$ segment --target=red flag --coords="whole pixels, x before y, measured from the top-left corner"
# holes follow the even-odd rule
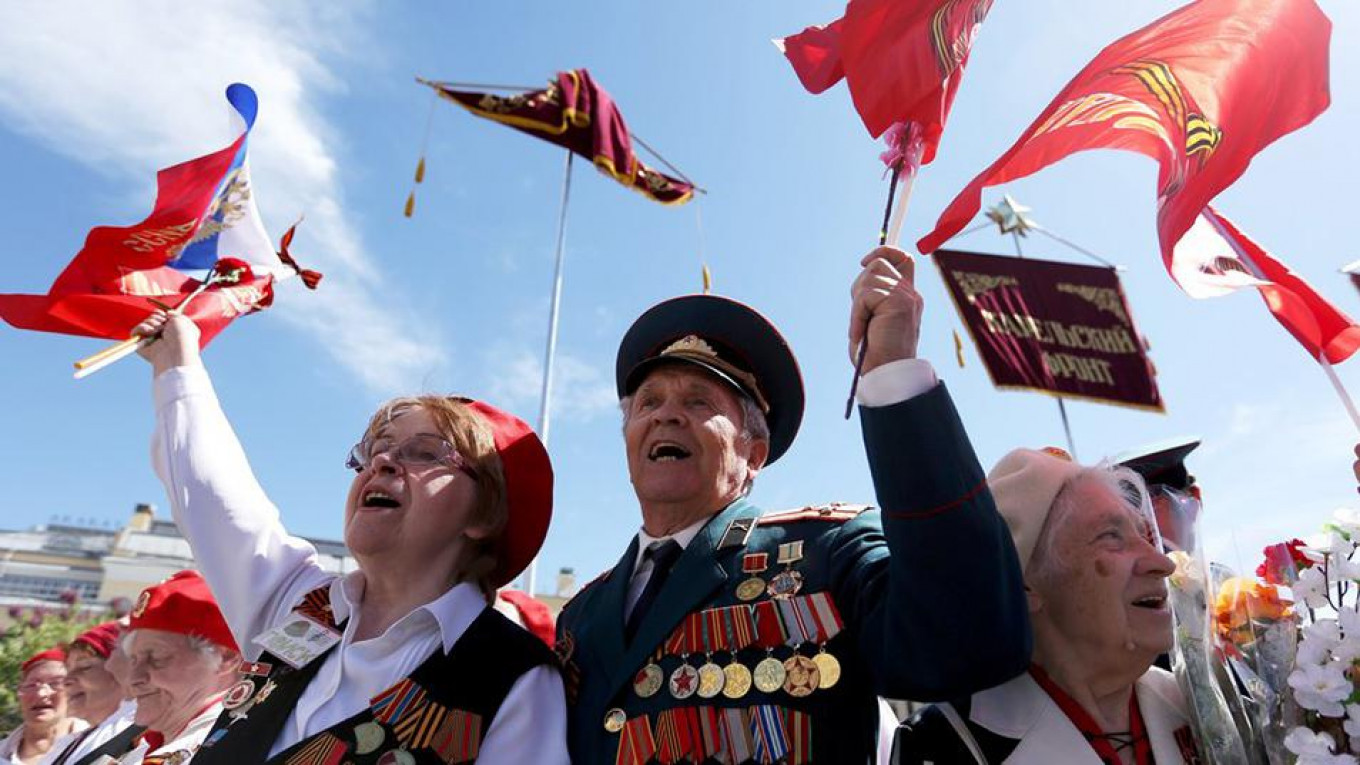
[[[480,92],[463,91],[438,83],[427,83],[441,96],[462,106],[475,115],[508,125],[526,133],[566,148],[591,160],[600,171],[653,200],[665,204],[683,204],[692,198],[694,186],[686,181],[659,172],[642,163],[633,152],[631,136],[620,112],[610,95],[595,83],[585,68],[558,73],[547,88],[507,97]]]
[[[238,137],[223,149],[157,172],[157,199],[152,213],[140,223],[126,227],[96,227],[89,232],[84,246],[44,295],[0,295],[0,319],[24,329],[122,340],[161,303],[174,308],[210,277],[214,286],[190,302],[185,312],[201,329],[201,343],[205,345],[235,317],[268,306],[273,298],[273,281],[295,273],[280,261],[261,224],[246,162],[246,142],[257,111],[256,95],[248,86],[236,84],[229,87],[226,94],[242,127]],[[229,269],[234,278],[221,278]],[[223,269],[230,264],[246,268]]]
[[[1271,313],[1313,356],[1334,364],[1347,360],[1360,346],[1360,327],[1329,302],[1289,268],[1275,259],[1209,205],[1174,248],[1171,274],[1188,294],[1198,298],[1222,295],[1250,286],[1258,289]]]
[[[921,253],[931,253],[964,227],[978,211],[982,188],[1021,178],[1078,151],[1102,147],[1139,152],[1159,162],[1157,223],[1163,261],[1170,269],[1173,247],[1209,202],[1244,172],[1254,155],[1281,136],[1307,124],[1328,106],[1328,46],[1331,24],[1313,0],[1197,0],[1107,47],[1078,74],[1008,151],[967,186],[943,212],[934,231],[917,242]]]
[[[894,123],[919,122],[924,132],[923,164],[932,161],[978,28],[990,9],[993,0],[936,0],[909,2],[902,0],[851,0],[843,18],[823,27],[811,27],[796,35],[776,41],[807,90],[818,94],[845,78],[855,106],[870,134],[877,138]]]

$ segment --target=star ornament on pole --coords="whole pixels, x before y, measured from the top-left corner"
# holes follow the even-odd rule
[[[1028,214],[1032,209],[1017,202],[1007,193],[1002,201],[986,211],[986,217],[998,225],[1001,235],[1012,233],[1021,236],[1027,236],[1029,232],[1040,227]]]

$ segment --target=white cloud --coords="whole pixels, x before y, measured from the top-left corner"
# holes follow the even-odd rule
[[[322,116],[316,100],[323,95],[342,95],[343,85],[322,60],[325,55],[362,49],[362,18],[355,4],[300,6],[255,0],[210,4],[158,0],[151,2],[60,3],[33,0],[0,5],[0,114],[8,127],[119,180],[135,182],[129,216],[148,213],[154,195],[153,170],[220,148],[228,135],[224,87],[235,80],[250,84],[260,96],[261,109],[251,146],[252,173],[265,223],[275,237],[301,212],[307,213],[295,251],[304,264],[327,273],[320,291],[303,296],[287,289],[274,312],[319,337],[323,346],[369,388],[382,394],[408,388],[448,364],[439,344],[382,293],[382,275],[368,257],[359,234],[347,220],[338,169],[336,130]],[[91,226],[120,221],[90,220]]]
[[[562,352],[560,345],[555,362],[551,408],[551,421],[556,422],[567,420],[586,421],[618,409],[618,402],[612,379],[607,377],[596,368],[569,354]],[[489,352],[488,368],[499,370],[490,388],[490,399],[524,416],[537,416],[543,377],[541,352],[536,354],[522,347],[516,348],[501,344]]]

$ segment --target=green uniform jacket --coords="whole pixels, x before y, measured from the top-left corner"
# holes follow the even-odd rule
[[[648,761],[653,750],[679,744],[712,757],[717,748],[738,749],[712,762],[775,761],[829,763],[872,763],[877,739],[877,695],[923,701],[957,698],[1000,683],[1026,670],[1032,644],[1021,572],[1006,525],[996,511],[982,471],[944,386],[889,407],[861,408],[864,439],[881,509],[854,514],[831,510],[755,525],[743,547],[725,533],[735,520],[759,518],[763,511],[741,499],[716,514],[683,552],[631,645],[624,638],[624,604],[637,550],[636,537],[617,565],[568,603],[558,619],[559,649],[569,690],[569,741],[573,762],[582,765]],[[675,698],[668,687],[645,699],[634,690],[635,677],[688,614],[743,603],[736,596],[746,554],[768,552],[767,580],[786,567],[775,562],[781,545],[801,540],[803,557],[792,566],[804,577],[799,595],[829,592],[845,628],[823,647],[840,661],[842,676],[836,685],[797,698],[783,688],[766,694],[753,687],[742,698]],[[747,733],[767,735],[764,751],[746,752],[751,743],[731,741],[746,734],[692,728],[696,715],[684,708],[697,708],[700,722],[714,710],[742,709],[745,716],[726,715],[729,724],[755,719]],[[689,657],[689,665],[741,663],[753,670],[767,650],[753,645],[739,651]],[[683,660],[668,653],[658,663],[667,679]],[[788,659],[795,649],[780,645],[773,657]],[[809,643],[797,651],[811,657],[821,648]],[[622,731],[612,730],[622,718],[634,723]],[[620,756],[621,737],[629,742]]]

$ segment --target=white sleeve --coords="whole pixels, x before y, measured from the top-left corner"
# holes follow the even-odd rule
[[[861,376],[856,395],[859,404],[868,407],[880,407],[896,404],[927,392],[939,383],[930,361],[923,359],[911,358],[884,363]]]
[[[254,660],[260,651],[249,642],[272,625],[307,593],[332,577],[320,568],[315,548],[305,540],[290,535],[282,525],[278,513],[255,478],[242,449],[219,404],[206,370],[197,365],[171,368],[155,378],[153,385],[156,420],[151,449],[154,468],[166,489],[175,523],[188,541],[195,558],[244,654]]]
[[[560,674],[555,667],[541,666],[530,670],[518,679],[501,705],[481,744],[477,761],[479,765],[569,765],[567,744],[565,694]]]

